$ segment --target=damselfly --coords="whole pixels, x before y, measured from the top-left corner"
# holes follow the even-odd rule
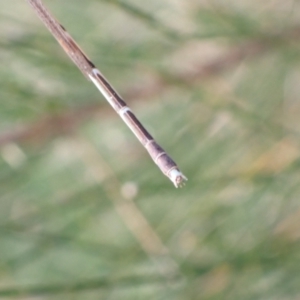
[[[65,51],[85,76],[85,77],[93,82],[110,104],[136,136],[148,152],[153,160],[164,174],[174,183],[175,187],[182,186],[187,179],[179,169],[175,162],[171,158],[154,139],[136,117],[121,97],[84,53],[65,29],[50,13],[40,0],[25,0],[30,4],[41,20],[56,39]]]

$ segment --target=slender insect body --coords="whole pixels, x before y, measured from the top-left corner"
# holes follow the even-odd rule
[[[57,22],[55,18],[50,13],[42,3],[41,0],[25,0],[30,4],[41,20],[59,43],[71,59],[81,71],[87,79],[91,80],[113,108],[116,111],[146,149],[151,157],[163,173],[174,183],[175,187],[182,186],[187,179],[181,172],[174,161],[171,158],[158,144],[137,118],[114,88],[110,84],[96,67],[85,54],[61,24]]]

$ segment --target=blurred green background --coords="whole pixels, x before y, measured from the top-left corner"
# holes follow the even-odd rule
[[[142,1],[133,0],[43,1],[125,99],[160,144],[169,152],[189,180],[183,189],[175,189],[172,184],[157,168],[137,140],[92,84],[83,77],[25,1],[2,1],[0,8],[0,299],[7,299],[111,299],[300,299],[300,209],[299,201],[300,161],[299,157],[300,131],[300,6],[297,0],[243,1],[160,0]]]

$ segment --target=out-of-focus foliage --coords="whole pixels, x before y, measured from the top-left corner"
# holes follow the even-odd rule
[[[233,1],[167,0],[136,1],[132,0],[43,1],[56,17],[64,25],[93,61],[123,96],[149,130],[176,161],[189,180],[185,188],[176,190],[155,166],[143,148],[90,82],[85,79],[68,58],[25,1],[12,0],[0,2],[0,298],[39,299],[258,299],[300,299],[300,204],[300,162],[299,158],[300,136],[300,6],[297,0],[277,1],[237,0]]]

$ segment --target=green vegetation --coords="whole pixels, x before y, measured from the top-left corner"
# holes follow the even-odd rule
[[[175,160],[189,180],[183,189],[175,189],[166,177],[162,175],[134,136],[96,89],[76,68],[25,1],[2,1],[0,16],[0,159],[0,298],[38,299],[156,299],[173,300],[201,299],[256,300],[299,299],[300,295],[300,151],[300,49],[299,1],[197,1],[193,0],[163,1],[104,0],[72,1],[44,0],[45,4],[66,28],[101,71],[116,88],[153,135]]]

